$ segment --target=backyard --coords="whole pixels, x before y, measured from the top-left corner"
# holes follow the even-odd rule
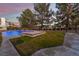
[[[4,17],[3,19],[1,16],[0,21],[1,25],[0,27],[4,29],[3,31],[0,31],[1,32],[0,35],[0,55],[4,55],[7,56],[5,55],[20,56],[18,55],[25,56],[33,56],[31,55],[35,53],[35,52],[41,51],[39,50],[44,49],[50,50],[50,53],[45,54],[44,55],[56,55],[56,56],[59,55],[79,55],[79,52],[76,51],[79,51],[79,32],[78,34],[79,30],[79,4],[71,3],[53,3],[55,4],[51,3],[37,3],[29,4],[30,6],[31,4],[32,8],[33,9],[27,8],[29,6],[28,5],[27,3],[23,4],[19,3],[20,4],[15,5],[17,4],[11,4],[11,7],[14,8],[13,10],[17,8],[18,9],[17,12],[18,12],[17,16],[14,13],[16,12],[16,10],[12,13],[11,17],[13,16],[13,13],[15,16],[13,18],[8,18],[10,17],[6,18]],[[4,7],[3,5],[4,5],[9,8],[10,6],[7,4],[3,4],[2,3],[2,7]],[[40,52],[37,54],[37,53],[34,55],[43,55],[44,54],[42,54],[39,54]],[[18,7],[13,7],[13,5],[16,6]],[[5,8],[6,11],[5,14],[7,11]],[[44,51],[43,51],[44,53],[46,52]],[[6,15],[7,16],[8,12]],[[52,48],[51,50],[49,49]],[[51,53],[54,52],[56,53]],[[23,5],[22,7],[21,6],[22,5]],[[25,7],[23,6],[27,6]],[[22,10],[20,9],[22,8]],[[56,51],[55,49],[56,47]],[[54,9],[56,10],[53,10]]]
[[[21,55],[31,55],[35,52],[40,49],[51,47],[58,46],[62,45],[64,41],[64,37],[65,33],[64,32],[54,31],[47,31],[45,34],[35,37],[22,36],[22,37],[15,38],[10,40],[14,46],[20,54]],[[50,34],[50,35],[49,36],[49,34]]]

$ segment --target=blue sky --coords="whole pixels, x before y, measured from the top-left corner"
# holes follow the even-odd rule
[[[0,17],[4,17],[8,19],[10,19],[8,20],[15,22],[13,21],[17,21],[16,17],[20,15],[21,11],[28,8],[32,10],[33,10],[34,6],[33,7],[33,3],[0,3]],[[50,8],[51,9],[54,11],[58,10],[55,8],[55,3],[51,3]]]

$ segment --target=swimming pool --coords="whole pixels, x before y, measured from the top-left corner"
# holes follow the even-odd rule
[[[33,30],[12,30],[8,31],[2,32],[2,36],[9,39],[11,38],[20,37],[22,34],[22,32],[33,32]]]

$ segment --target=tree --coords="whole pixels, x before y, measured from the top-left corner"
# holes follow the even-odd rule
[[[75,26],[75,32],[77,32],[77,27],[79,24],[79,4],[78,3],[74,3],[73,6],[73,11],[71,16],[72,22],[73,29]]]
[[[70,24],[74,24],[74,21],[78,16],[79,15],[77,11],[78,11],[78,4],[66,3],[60,3],[62,4],[58,3],[60,4],[56,4],[56,6],[58,9],[58,18],[60,19],[61,23],[61,24],[65,25],[66,31],[67,31],[70,26]]]
[[[66,32],[69,26],[69,19],[71,12],[71,8],[70,4],[63,3],[61,4],[56,4],[58,9],[59,9],[59,17],[60,17],[62,22],[60,23],[65,24],[66,28]]]
[[[58,7],[57,18],[60,19],[62,25],[66,25],[66,32],[69,26],[70,27],[74,28],[75,26],[75,32],[78,25],[79,21],[78,23],[79,19],[79,12],[78,14],[79,10],[79,4],[72,3],[68,3],[62,4],[64,3],[60,4],[56,4],[57,9]]]
[[[20,22],[23,28],[24,27],[25,27],[30,24],[30,25],[34,25],[34,15],[30,9],[25,9],[27,10],[24,10],[20,16],[21,17],[18,17]]]
[[[46,22],[48,24],[50,19],[49,19],[52,15],[53,14],[52,10],[49,10],[50,4],[48,3],[36,3],[38,4],[34,4],[34,8],[38,15],[39,21],[41,25],[41,30],[44,26],[44,22]]]

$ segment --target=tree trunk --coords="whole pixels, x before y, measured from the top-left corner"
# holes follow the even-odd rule
[[[75,32],[77,32],[77,24],[75,24]]]
[[[67,14],[66,25],[66,33],[68,31],[69,27],[69,16]]]
[[[41,31],[43,27],[43,18],[41,21]]]
[[[39,15],[42,15],[40,20],[40,24],[41,24],[40,28],[42,31],[43,25],[43,15],[41,14]]]
[[[68,20],[67,18],[66,27],[66,33],[68,30]]]
[[[74,20],[72,20],[71,30],[74,31]]]

